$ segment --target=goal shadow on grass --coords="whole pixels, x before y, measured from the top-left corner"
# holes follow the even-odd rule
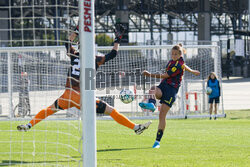
[[[115,151],[119,151],[134,150],[141,150],[148,149],[152,149],[152,147],[143,147],[139,148],[121,148],[107,149],[100,149],[96,151],[99,152],[106,152]],[[73,156],[70,158],[81,158],[81,156]]]
[[[150,149],[153,147],[142,147],[138,148],[119,148],[115,149],[117,148],[111,149],[100,149],[96,151],[98,152],[102,152],[115,151],[119,151],[132,150],[141,150],[146,149]]]
[[[2,163],[0,160],[0,166],[4,166],[8,165],[6,166],[18,165],[22,164],[26,165],[31,164],[43,164],[47,163],[49,164],[58,163],[62,163],[66,162],[64,163],[71,162],[77,162],[73,160],[69,161],[33,161],[35,162],[26,161],[10,160],[2,160]]]

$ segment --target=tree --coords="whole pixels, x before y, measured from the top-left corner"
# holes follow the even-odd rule
[[[111,37],[104,33],[102,33],[97,35],[96,36],[96,44],[99,46],[111,46],[113,42],[113,39]]]

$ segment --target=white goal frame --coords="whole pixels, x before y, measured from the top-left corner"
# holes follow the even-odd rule
[[[0,48],[0,53],[4,53],[10,55],[13,53],[24,52],[49,52],[58,51],[66,54],[65,49],[65,47],[61,46],[47,46],[43,47],[10,47]],[[215,45],[186,45],[185,48],[209,48],[216,51],[217,54],[213,55],[215,56],[213,64],[216,64],[214,68],[215,71],[218,76],[220,82],[222,87],[222,81],[221,70],[219,69],[221,66],[220,57],[221,57],[220,53],[219,49],[220,50],[219,46]],[[143,50],[171,48],[173,46],[171,45],[148,45],[144,46],[120,46],[119,50],[122,52],[122,51],[133,50]],[[181,102],[180,105],[181,112],[184,113],[180,116],[176,116],[168,115],[167,119],[176,118],[180,118],[203,117],[209,117],[209,115],[187,115],[186,113],[185,103],[185,99],[180,97],[179,101]],[[140,108],[136,106],[132,106],[134,107],[128,110],[133,110],[134,114],[130,115],[127,116],[131,118],[132,119],[158,119],[158,115],[152,114],[146,114],[138,116],[134,115],[141,112]],[[13,118],[10,111],[12,111],[12,104],[11,99],[13,95],[12,94],[12,89],[10,77],[9,78],[8,87],[10,88],[8,94],[5,94],[9,96],[8,108],[6,107],[2,109],[4,111],[9,110],[7,115],[4,113],[1,115],[6,118],[6,116],[7,116],[12,119]],[[225,115],[224,111],[223,96],[223,87],[221,90],[221,94],[220,113],[219,117],[224,117]],[[204,80],[183,80],[182,85],[184,85],[187,83],[196,82],[202,84],[205,86],[206,82],[204,78]],[[107,51],[107,52],[113,48],[111,47],[97,47],[96,49],[98,52]],[[182,95],[183,98],[185,95],[185,91],[184,87],[181,87],[179,91]],[[8,65],[8,76],[12,76],[11,70],[12,70]],[[105,97],[105,93],[100,94],[99,90],[98,92],[97,90],[96,95],[96,96],[100,96],[104,95]],[[110,119],[112,118],[106,117],[96,117],[99,119]],[[11,59],[7,59],[9,60],[8,64],[11,64]],[[58,119],[56,118],[47,118],[50,119]],[[207,103],[207,102],[203,100],[203,103]],[[121,110],[120,112],[127,112]],[[116,95],[120,93],[116,92]],[[203,90],[205,89],[205,87],[204,86]],[[207,96],[205,95],[203,94],[203,96]],[[26,119],[28,118],[23,118]]]

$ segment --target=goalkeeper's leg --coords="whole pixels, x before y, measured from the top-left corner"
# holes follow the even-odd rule
[[[96,102],[97,108],[97,113],[103,113],[107,115],[109,115],[118,123],[131,129],[135,131],[135,133],[139,135],[140,134],[149,127],[152,122],[150,121],[144,124],[136,124],[131,121],[125,116],[117,111],[114,107],[111,106],[106,103],[102,102],[104,101],[97,100]]]
[[[35,125],[47,117],[53,114],[57,111],[54,105],[54,104],[50,106],[44,109],[43,109],[37,114],[36,115],[29,123],[25,125],[21,125],[17,126],[17,129],[20,131],[26,131],[28,130]]]
[[[62,96],[56,100],[52,105],[46,108],[41,110],[29,123],[25,125],[21,125],[17,126],[17,129],[20,131],[26,131],[37,124],[44,119],[60,110],[62,110],[70,108],[74,106],[78,108],[80,108],[80,104],[79,106],[80,100],[80,94],[79,92],[72,89],[66,89]]]

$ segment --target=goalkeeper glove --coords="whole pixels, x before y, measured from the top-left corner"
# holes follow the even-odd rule
[[[120,43],[121,40],[123,35],[124,35],[125,31],[125,29],[123,25],[121,24],[116,24],[115,27],[114,31],[115,35],[115,39],[114,43]]]

